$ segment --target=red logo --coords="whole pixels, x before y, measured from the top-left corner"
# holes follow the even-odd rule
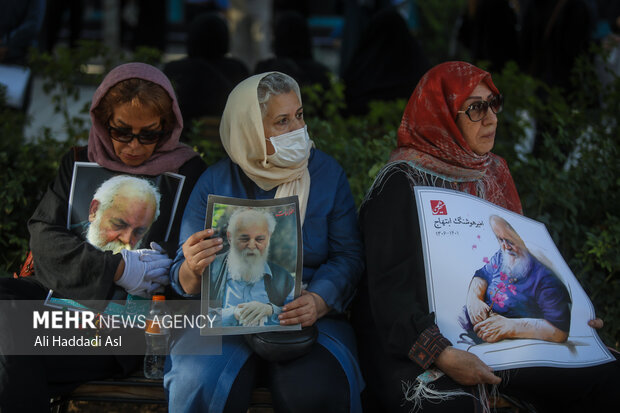
[[[433,216],[434,215],[447,215],[447,210],[446,206],[444,202],[440,200],[430,200],[431,207]]]

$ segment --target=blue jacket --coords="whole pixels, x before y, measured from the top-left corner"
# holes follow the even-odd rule
[[[364,268],[362,245],[358,228],[355,206],[344,170],[331,156],[313,148],[308,165],[311,183],[305,218],[303,226],[303,282],[308,284],[307,290],[319,294],[334,313],[342,313],[351,301]],[[243,171],[227,157],[207,169],[197,182],[186,206],[180,233],[179,249],[171,270],[171,283],[174,289],[183,296],[192,297],[184,293],[178,282],[178,273],[183,260],[182,244],[190,236],[196,232],[204,229],[208,194],[241,198],[249,198],[240,177]],[[349,379],[351,399],[351,411],[361,411],[359,395],[364,385],[358,365],[353,330],[343,318],[332,318],[328,316],[316,322],[320,332],[318,342],[328,349],[340,362]],[[223,371],[215,368],[210,369],[212,377],[206,378],[215,382],[209,411],[218,411],[221,404],[225,403],[230,387],[251,351],[243,341],[224,337],[221,357],[229,360],[217,360],[218,365],[226,366]],[[276,188],[266,192],[255,185],[254,191],[256,199],[274,199]],[[228,386],[222,386],[222,382],[229,382]],[[175,359],[174,355],[171,360],[174,365]]]

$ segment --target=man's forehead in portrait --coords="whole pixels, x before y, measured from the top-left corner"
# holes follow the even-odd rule
[[[268,243],[271,235],[275,227],[275,220],[271,214],[263,211],[251,209],[242,209],[234,212],[229,221],[227,236],[229,240],[238,250],[251,249],[257,249],[262,252]]]
[[[490,224],[493,231],[496,236],[498,241],[502,247],[515,250],[525,250],[526,247],[524,242],[513,227],[504,219],[496,215],[492,215],[489,219]]]

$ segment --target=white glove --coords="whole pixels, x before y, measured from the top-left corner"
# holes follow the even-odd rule
[[[147,298],[160,289],[169,283],[169,269],[172,263],[161,247],[155,243],[151,243],[152,249],[129,250],[125,249],[120,251],[125,263],[125,267],[122,275],[116,284],[125,289],[129,294],[142,296]]]
[[[273,315],[273,307],[269,304],[261,303],[257,301],[252,301],[247,303],[242,303],[238,305],[239,310],[239,321],[240,325],[247,326],[256,326],[263,325],[265,321],[266,317]]]

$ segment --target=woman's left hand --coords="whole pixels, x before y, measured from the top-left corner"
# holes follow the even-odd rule
[[[329,308],[323,299],[318,294],[304,290],[301,295],[296,299],[282,307],[282,312],[279,316],[280,324],[285,325],[292,325],[301,323],[302,327],[312,326],[318,319],[328,313]]]

